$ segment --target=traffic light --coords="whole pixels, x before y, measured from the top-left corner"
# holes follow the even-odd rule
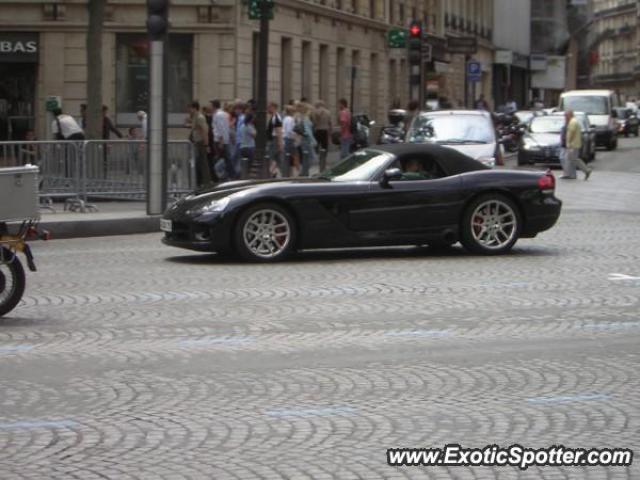
[[[147,29],[152,41],[153,40],[163,40],[168,32],[169,24],[168,11],[169,13],[169,0],[147,0],[147,9],[148,13],[147,24]]]
[[[422,22],[415,21],[410,24],[409,30],[409,64],[417,65],[421,63],[422,55],[423,31]]]

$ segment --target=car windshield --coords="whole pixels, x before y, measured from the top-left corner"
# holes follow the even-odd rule
[[[616,109],[617,114],[618,118],[623,119],[627,119],[629,116],[630,110],[626,109]]]
[[[583,112],[589,115],[608,115],[609,111],[608,106],[608,97],[604,96],[596,96],[588,95],[586,96],[567,96],[562,99],[563,110],[570,110]]]
[[[428,142],[444,144],[485,144],[495,142],[495,135],[492,122],[488,118],[478,115],[434,115],[424,114],[417,117],[412,124],[407,137],[409,143],[423,143]]]
[[[318,177],[340,182],[353,181],[365,181],[370,180],[377,171],[393,158],[392,154],[371,149],[364,149],[354,153],[335,166],[323,172]]]
[[[565,120],[564,116],[546,116],[544,117],[537,117],[533,119],[530,125],[530,131],[533,133],[560,133],[562,129],[565,124]]]

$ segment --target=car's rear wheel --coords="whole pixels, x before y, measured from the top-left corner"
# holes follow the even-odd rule
[[[243,258],[250,261],[265,262],[284,260],[295,248],[295,222],[291,215],[282,207],[273,203],[255,204],[243,212],[237,222],[234,233],[236,252]]]
[[[512,200],[505,196],[497,193],[483,195],[477,198],[469,204],[463,216],[461,228],[461,243],[468,250],[474,253],[489,255],[496,255],[508,252],[518,240],[522,226],[521,216],[518,208]]]

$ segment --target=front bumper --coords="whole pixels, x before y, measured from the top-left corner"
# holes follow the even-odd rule
[[[521,149],[519,154],[524,161],[531,164],[539,163],[551,165],[561,165],[561,147],[544,147],[539,150],[531,150]]]
[[[205,222],[197,221],[193,219],[182,216],[176,219],[166,215],[163,220],[171,220],[171,231],[165,231],[162,241],[165,245],[192,250],[206,252],[217,252],[228,251],[230,242],[230,231],[221,217],[210,218]]]

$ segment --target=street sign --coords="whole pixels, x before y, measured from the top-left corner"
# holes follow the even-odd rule
[[[387,37],[388,43],[389,48],[406,48],[407,30],[400,28],[394,28],[388,31]]]
[[[454,54],[458,54],[473,55],[477,53],[478,47],[477,37],[447,37],[447,49],[449,53]]]
[[[269,20],[273,20],[274,16],[274,0],[249,0],[248,5],[248,14],[250,20],[261,20],[264,11],[266,16]]]
[[[51,112],[55,109],[57,108],[61,108],[62,104],[62,100],[60,96],[47,96],[45,102],[45,107],[46,111]]]
[[[477,82],[481,81],[482,71],[482,66],[480,62],[476,60],[469,60],[467,63],[467,67],[466,71],[467,75],[467,80],[470,82]]]

